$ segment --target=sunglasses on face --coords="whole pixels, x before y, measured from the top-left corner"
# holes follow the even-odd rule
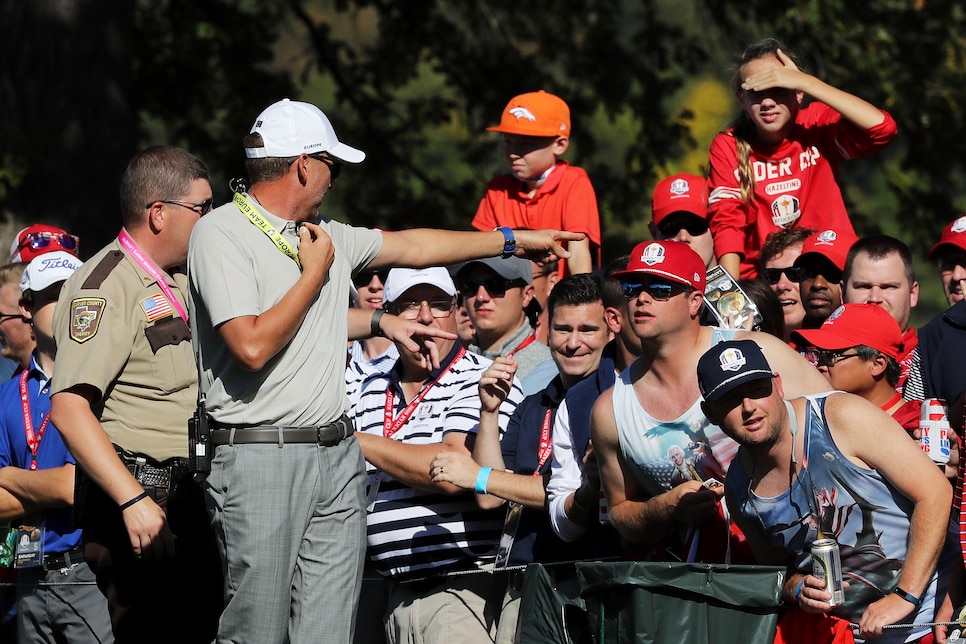
[[[816,365],[819,366],[833,367],[842,360],[854,357],[859,357],[859,353],[846,353],[847,351],[854,350],[855,347],[839,350],[830,350],[814,349],[816,360]]]
[[[795,283],[799,283],[801,278],[802,269],[799,267],[792,266],[783,268],[767,268],[763,269],[762,274],[766,282],[771,285],[777,285],[781,279],[783,272],[789,281]]]
[[[808,265],[801,267],[800,276],[800,280],[813,280],[820,276],[827,282],[833,284],[840,282],[843,275],[842,271],[830,263],[826,265]]]
[[[673,216],[665,219],[656,226],[658,232],[662,237],[670,239],[678,235],[679,231],[685,229],[690,236],[699,236],[709,232],[709,225],[707,221],[696,216],[673,217]]]
[[[373,277],[377,277],[382,284],[385,284],[389,270],[377,270],[375,271],[366,271],[355,275],[352,279],[352,283],[357,288],[361,288],[369,285]]]
[[[621,281],[621,287],[623,295],[630,300],[638,298],[641,293],[646,291],[651,299],[655,301],[667,301],[672,297],[677,294],[685,292],[686,287],[671,284],[651,282],[652,283],[641,283]]]
[[[335,180],[340,176],[343,164],[341,162],[326,155],[320,153],[318,154],[308,155],[312,158],[322,162],[327,165],[330,171],[330,176],[331,180]]]
[[[474,297],[478,292],[481,285],[484,288],[489,296],[495,298],[499,298],[505,296],[507,290],[511,288],[521,287],[525,284],[520,280],[509,280],[499,277],[483,278],[484,279],[465,278],[461,279],[457,282],[457,286],[460,292],[463,297]]]
[[[202,216],[208,214],[213,208],[213,199],[209,198],[204,201],[199,203],[182,200],[173,199],[161,200],[157,200],[146,205],[145,208],[148,209],[155,203],[160,203],[180,206],[193,211]]]
[[[66,251],[76,251],[79,244],[79,238],[73,235],[62,233],[40,232],[27,233],[17,246],[17,252],[28,247],[33,250],[38,250],[47,248],[53,241]]]

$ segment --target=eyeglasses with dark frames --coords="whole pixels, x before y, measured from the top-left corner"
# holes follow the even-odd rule
[[[149,209],[156,203],[160,203],[180,206],[192,210],[202,216],[208,214],[213,208],[213,198],[210,198],[200,203],[190,202],[189,201],[173,199],[159,200],[154,201],[146,205],[144,209]]]
[[[815,349],[816,359],[816,364],[819,366],[833,367],[840,361],[853,357],[859,357],[859,353],[846,353],[847,351],[854,350],[855,347],[839,350],[831,350]]]
[[[800,267],[791,266],[783,268],[766,268],[762,270],[763,277],[768,284],[773,285],[778,284],[781,279],[783,272],[788,280],[793,283],[800,283],[802,271]]]
[[[654,282],[646,283],[641,283],[626,281],[621,281],[621,289],[624,296],[630,300],[638,298],[642,292],[647,292],[649,297],[655,301],[667,301],[672,297],[687,290],[686,286]]]
[[[79,237],[65,233],[39,232],[33,232],[25,235],[18,245],[16,250],[18,251],[28,248],[35,250],[46,248],[53,242],[57,243],[63,249],[69,251],[76,251],[79,245]]]
[[[340,176],[343,165],[343,163],[329,156],[322,153],[308,155],[312,158],[322,162],[327,165],[330,171],[330,176],[331,180],[335,180]]]
[[[525,283],[521,280],[510,280],[499,277],[490,277],[488,278],[463,278],[459,280],[456,285],[463,297],[473,297],[477,295],[480,286],[483,286],[489,296],[495,298],[500,298],[505,296],[507,289],[525,286]]]
[[[424,304],[428,306],[433,318],[445,318],[451,315],[455,307],[455,299],[451,299],[427,301],[428,300],[416,301],[410,301],[393,303],[390,308],[395,315],[403,319],[414,320],[418,319]]]
[[[25,321],[26,317],[21,314],[0,314],[0,324],[1,324],[9,320],[20,320]]]

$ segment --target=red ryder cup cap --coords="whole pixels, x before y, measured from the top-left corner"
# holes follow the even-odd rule
[[[821,255],[830,261],[840,270],[844,271],[848,251],[858,238],[852,233],[842,233],[829,229],[812,234],[804,241],[801,253],[794,263],[795,266],[799,266],[803,258],[810,254]]]
[[[930,250],[928,255],[930,259],[935,259],[938,251],[945,246],[950,246],[962,250],[966,250],[966,214],[951,222],[944,230],[939,241]]]
[[[808,344],[824,350],[842,350],[861,345],[865,345],[897,360],[902,351],[903,343],[902,333],[896,320],[878,304],[850,303],[841,306],[829,316],[819,329],[793,331],[792,340],[800,338]]]
[[[486,128],[489,131],[528,136],[548,137],[569,136],[571,127],[569,107],[562,99],[541,89],[540,91],[522,94],[512,98],[503,111],[500,124]]]
[[[702,292],[705,290],[706,270],[704,262],[698,254],[686,243],[670,240],[663,241],[642,242],[632,250],[626,270],[614,272],[614,279],[623,279],[638,274],[647,274],[662,277],[691,287]]]
[[[335,158],[351,163],[359,163],[365,159],[365,153],[357,149],[340,142],[329,120],[317,106],[305,102],[291,101],[286,98],[273,104],[264,110],[256,119],[250,132],[260,134],[265,147],[245,148],[247,158],[281,158],[294,157],[304,154],[315,154],[324,152]]]
[[[739,340],[718,343],[700,357],[697,368],[699,389],[705,401],[712,403],[723,398],[734,389],[748,382],[772,378],[774,374],[759,346],[753,340]]]
[[[706,220],[708,207],[708,199],[707,182],[702,176],[680,173],[663,179],[655,188],[652,197],[652,218],[655,225],[659,224],[665,217],[676,212],[687,212]]]

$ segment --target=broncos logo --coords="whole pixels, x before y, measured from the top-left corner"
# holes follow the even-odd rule
[[[508,110],[509,113],[518,119],[524,118],[532,122],[536,121],[535,115],[526,108],[518,106]]]

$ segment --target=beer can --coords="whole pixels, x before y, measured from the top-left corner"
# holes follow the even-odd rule
[[[919,427],[920,443],[923,450],[936,464],[943,465],[949,462],[950,454],[950,425],[948,419],[948,409],[944,400],[937,398],[926,398],[922,403]]]
[[[812,565],[812,575],[827,582],[825,589],[833,595],[829,603],[832,607],[840,605],[844,602],[844,588],[839,546],[835,539],[818,539],[813,542],[811,547]]]

